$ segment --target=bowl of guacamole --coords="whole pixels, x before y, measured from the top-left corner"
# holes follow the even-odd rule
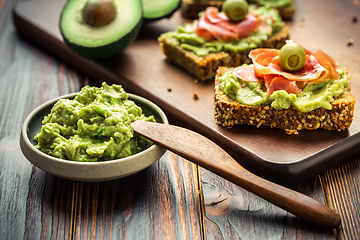
[[[131,125],[132,121],[149,121],[168,124],[167,116],[159,107],[150,101],[137,95],[126,93],[121,85],[109,85],[103,82],[101,87],[83,87],[80,92],[59,97],[43,104],[30,113],[25,120],[21,130],[20,145],[22,152],[29,161],[41,169],[54,175],[67,179],[83,181],[103,181],[115,179],[127,176],[143,170],[158,160],[166,152],[164,148],[135,133]]]

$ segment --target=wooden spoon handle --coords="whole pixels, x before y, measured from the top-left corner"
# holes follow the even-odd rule
[[[147,138],[182,157],[206,169],[255,194],[265,199],[283,209],[305,220],[318,225],[329,228],[335,228],[339,226],[341,222],[340,216],[335,211],[321,203],[305,195],[262,178],[246,170],[221,148],[209,139],[197,133],[187,129],[170,125],[140,121],[132,122],[135,132]]]

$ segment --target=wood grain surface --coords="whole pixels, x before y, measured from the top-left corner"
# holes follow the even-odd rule
[[[196,79],[182,69],[166,61],[156,38],[162,33],[175,29],[189,20],[182,18],[178,12],[171,18],[144,25],[139,38],[122,53],[110,59],[97,62],[84,59],[76,56],[64,45],[58,27],[58,19],[64,0],[54,3],[43,0],[38,0],[18,5],[14,15],[15,24],[19,32],[60,58],[99,80],[121,84],[129,91],[144,96],[159,105],[167,114],[175,116],[180,120],[225,148],[239,163],[251,171],[268,179],[284,184],[296,184],[311,178],[340,163],[355,156],[360,152],[357,146],[360,142],[360,122],[357,114],[360,110],[359,106],[355,104],[355,117],[352,125],[349,130],[340,132],[323,130],[311,131],[304,131],[300,134],[295,136],[288,136],[282,131],[265,127],[257,128],[249,126],[236,126],[230,130],[217,125],[214,119],[214,93],[212,81],[197,83]],[[296,2],[296,14],[292,21],[287,22],[291,33],[290,38],[313,51],[320,49],[327,53],[350,70],[353,79],[359,79],[360,72],[357,67],[360,63],[359,55],[354,53],[360,53],[360,47],[357,43],[347,47],[346,41],[351,38],[356,39],[360,36],[360,24],[352,23],[352,18],[359,11],[360,7],[351,1],[327,0],[315,1],[303,0]],[[360,94],[360,87],[357,81],[352,81],[352,91],[355,96]],[[193,99],[194,92],[198,95],[199,99]],[[173,89],[170,93],[167,88]],[[42,9],[37,8],[41,5]]]
[[[204,195],[206,236],[210,239],[336,239],[332,230],[322,228],[308,223],[256,196],[235,186],[224,180],[202,169],[201,174],[202,189]],[[296,190],[312,197],[314,193],[321,193],[321,186],[317,185],[320,183],[316,180],[311,182],[298,186]],[[321,195],[314,198],[320,201],[325,202]]]
[[[328,228],[337,228],[341,222],[340,216],[334,211],[323,204],[307,196],[280,185],[259,177],[245,169],[226,152],[211,140],[195,132],[182,127],[172,125],[141,121],[136,121],[132,123],[135,132],[143,136],[186,159],[200,166],[247,190],[302,219],[314,224]]]
[[[168,152],[161,160],[140,173],[118,180],[101,183],[90,183],[78,182],[76,186],[76,200],[74,234],[74,238],[110,239],[201,239],[201,231],[199,211],[198,190],[196,182],[196,166],[179,158],[174,154]]]
[[[320,176],[323,186],[325,195],[330,206],[342,216],[342,226],[340,226],[339,233],[340,239],[355,239],[359,238],[360,234],[360,213],[359,185],[360,181],[360,175],[359,171],[360,167],[360,163],[359,158],[356,158],[326,172]]]
[[[173,154],[169,153],[156,164],[136,175],[127,178],[101,183],[87,183],[65,180],[46,173],[30,164],[22,154],[19,147],[19,139],[21,126],[26,116],[36,107],[48,100],[64,94],[78,91],[84,85],[98,85],[98,82],[45,51],[43,47],[33,44],[18,34],[12,20],[12,10],[15,4],[27,1],[15,0],[0,0],[0,196],[0,238],[5,240],[22,239],[107,239],[139,239],[143,237],[147,239],[359,239],[360,202],[360,162],[357,156],[306,182],[292,187],[297,191],[321,201],[340,213],[342,220],[342,225],[334,231],[325,229],[309,224],[202,168],[195,166]],[[348,17],[332,27],[341,31],[341,24],[348,23],[354,14],[359,16],[356,0],[339,1],[334,5],[345,4],[353,4],[354,8],[349,12]],[[303,24],[305,28],[316,28],[309,20],[300,21],[301,17],[297,15],[294,24]],[[348,37],[354,37],[356,46],[359,39],[353,36],[332,36],[330,29],[327,37],[342,38],[345,42]],[[358,58],[358,54],[350,54],[346,64]],[[171,122],[180,124],[179,119],[171,118]],[[334,51],[340,53],[340,48],[330,46]],[[299,7],[312,7],[309,5]],[[166,226],[159,225],[164,222]]]

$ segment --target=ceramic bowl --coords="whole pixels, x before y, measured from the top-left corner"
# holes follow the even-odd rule
[[[40,132],[42,125],[42,121],[46,115],[50,113],[51,109],[55,102],[61,98],[74,98],[77,93],[73,93],[52,100],[43,104],[30,113],[24,122],[21,130],[20,143],[20,148],[27,159],[33,164],[43,170],[56,176],[68,179],[80,181],[97,182],[116,179],[128,176],[136,173],[146,168],[158,160],[166,151],[163,147],[155,144],[143,151],[139,153],[125,158],[99,162],[80,162],[60,159],[46,154],[35,148],[36,143],[33,139],[36,134]],[[129,99],[132,100],[143,109],[143,112],[146,116],[153,115],[157,122],[168,124],[167,118],[164,112],[156,105],[150,101],[137,95],[129,94]]]

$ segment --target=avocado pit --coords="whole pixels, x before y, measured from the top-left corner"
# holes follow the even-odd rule
[[[114,2],[111,0],[88,0],[83,9],[82,10],[82,17],[85,23],[92,26],[96,27],[100,27],[108,24],[113,21],[116,15],[116,8]]]

